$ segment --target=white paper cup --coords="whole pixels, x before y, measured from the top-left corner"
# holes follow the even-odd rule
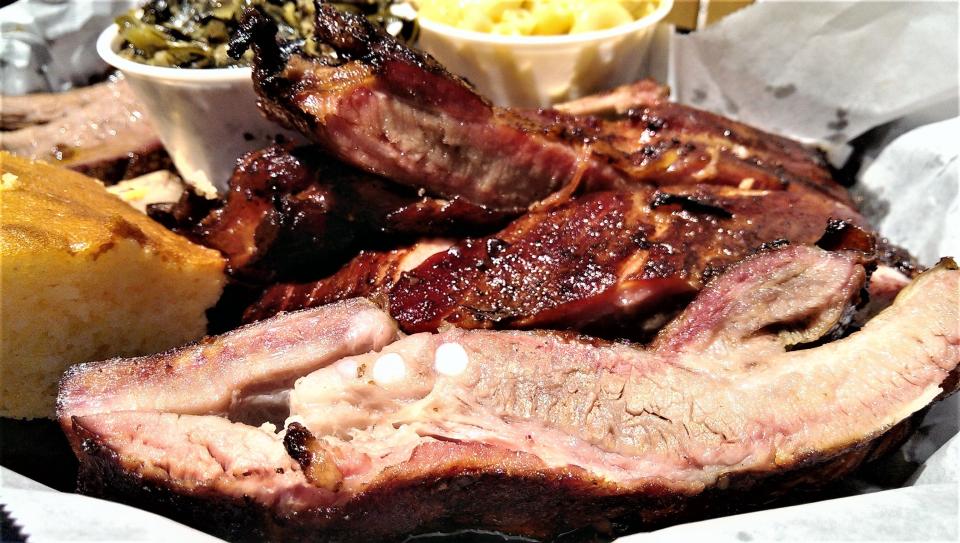
[[[661,0],[654,13],[630,23],[606,30],[577,34],[550,36],[507,36],[463,30],[421,17],[419,47],[427,51],[453,72],[464,77],[476,86],[479,92],[500,106],[545,107],[557,102],[577,98],[620,85],[633,82],[644,76],[648,50],[655,31],[655,25],[669,13],[674,0]]]
[[[278,133],[292,140],[301,138],[266,119],[258,109],[250,68],[188,69],[150,66],[120,57],[116,52],[121,44],[117,25],[111,25],[98,37],[97,50],[104,61],[122,72],[148,115],[160,139],[180,173],[187,182],[198,187],[213,186],[222,195],[238,159],[246,152],[267,146]]]

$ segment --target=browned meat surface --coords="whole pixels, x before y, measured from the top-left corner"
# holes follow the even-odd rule
[[[244,320],[250,322],[265,319],[279,312],[315,307],[336,301],[363,296],[386,310],[390,305],[391,293],[398,281],[407,273],[416,269],[427,260],[450,249],[454,242],[441,239],[423,240],[409,247],[384,251],[362,251],[334,275],[322,280],[307,284],[281,283],[268,287],[259,301],[245,311]]]
[[[345,165],[314,147],[294,148],[288,145],[275,145],[265,149],[248,153],[241,158],[229,184],[229,191],[222,205],[200,219],[191,217],[188,210],[175,208],[166,212],[171,215],[186,214],[188,218],[178,225],[176,219],[161,220],[197,242],[221,251],[228,259],[230,273],[236,278],[260,284],[283,279],[314,279],[333,272],[363,248],[373,249],[411,242],[421,236],[485,233],[501,227],[511,216],[470,204],[459,198],[444,200],[428,197]],[[194,203],[186,198],[181,205],[188,207]]]
[[[316,370],[297,380],[289,394],[289,417],[282,433],[221,419],[223,401],[194,401],[185,411],[174,394],[147,401],[157,388],[111,390],[108,384],[131,374],[149,376],[175,390],[202,380],[221,397],[243,397],[226,371],[215,375],[176,352],[145,359],[119,360],[82,367],[63,380],[60,418],[81,460],[81,490],[151,508],[232,540],[400,540],[409,534],[469,527],[547,538],[582,526],[626,522],[640,529],[695,516],[711,505],[736,503],[754,493],[768,496],[844,475],[885,446],[914,414],[955,389],[960,345],[957,296],[960,273],[949,260],[918,278],[887,309],[849,337],[809,349],[787,349],[827,335],[855,303],[867,275],[856,254],[798,246],[756,254],[717,277],[648,349],[545,333],[447,329],[441,333],[410,335],[376,352],[332,360],[329,343],[316,349]],[[291,343],[294,332],[270,345],[281,318],[238,331],[231,341],[259,345],[258,352],[275,354],[313,344],[309,335]],[[212,338],[205,347],[223,367],[247,367],[248,382],[275,381],[275,370],[265,363],[247,365],[246,351],[227,349],[222,338]],[[328,309],[298,313],[306,318]],[[342,305],[340,317],[352,314]]]
[[[712,276],[765,244],[788,241],[795,244],[815,244],[832,219],[865,224],[855,211],[833,200],[804,192],[756,191],[705,185],[697,187],[683,186],[589,193],[549,209],[529,212],[492,236],[465,240],[448,248],[431,242],[415,247],[418,258],[397,261],[409,251],[365,252],[331,277],[309,284],[275,284],[246,313],[247,320],[259,320],[280,312],[316,306],[355,296],[367,296],[386,308],[405,332],[435,331],[447,323],[466,328],[545,328],[574,329],[609,337],[646,338],[676,313]]]
[[[172,169],[172,163],[153,130],[142,108],[121,76],[116,76],[110,81],[88,87],[61,93],[0,97],[0,148],[26,157],[49,161],[81,172],[107,182],[112,182],[135,177],[161,169]]]
[[[344,161],[397,182],[496,209],[524,208],[562,189],[602,190],[640,183],[662,184],[703,183],[772,190],[813,191],[849,204],[847,193],[833,181],[818,153],[793,142],[711,114],[664,101],[650,89],[641,96],[650,101],[623,120],[607,121],[548,110],[539,112],[517,111],[494,107],[462,81],[448,73],[432,57],[410,50],[359,18],[322,4],[317,12],[317,39],[333,47],[345,63],[334,68],[297,54],[288,54],[277,44],[274,24],[264,17],[249,17],[246,28],[256,53],[255,84],[264,110],[272,117],[299,130]]]
[[[770,194],[771,205],[808,206],[810,210],[788,210],[801,218],[802,229],[819,230],[824,209],[841,208],[840,216],[850,215],[847,193],[833,182],[816,153],[792,142],[710,114],[666,102],[667,89],[647,80],[562,106],[567,112],[623,114],[611,121],[554,111],[497,110],[431,60],[379,35],[362,21],[322,8],[320,34],[353,60],[339,67],[326,67],[296,55],[287,60],[275,46],[271,24],[252,17],[246,26],[262,61],[257,71],[264,107],[283,120],[317,136],[320,146],[299,148],[276,146],[245,155],[235,172],[224,204],[211,212],[187,199],[180,206],[154,211],[153,216],[200,243],[220,250],[228,259],[233,277],[254,288],[275,282],[301,283],[329,276],[361,250],[362,254],[338,275],[312,287],[279,285],[249,315],[253,318],[361,294],[381,299],[408,268],[393,261],[419,238],[474,238],[457,245],[456,252],[532,208],[535,213],[517,222],[528,230],[544,216],[542,210],[610,184],[589,172],[637,172],[645,168],[659,171],[652,177],[629,174],[630,183],[613,182],[621,193],[652,191],[654,183],[665,187],[731,185],[747,194],[760,189]],[[473,303],[454,294],[446,306],[423,313],[409,330],[431,329],[443,322],[460,322],[466,326],[572,326],[589,323],[572,314],[602,306],[601,293],[614,300],[618,292],[596,282],[629,278],[617,270],[631,252],[625,235],[638,233],[636,224],[628,233],[599,233],[615,251],[592,278],[581,277],[595,270],[571,265],[571,259],[603,244],[581,245],[568,251],[556,245],[527,251],[533,256],[555,256],[570,269],[558,269],[545,288],[531,291],[530,297],[570,290],[555,306],[591,299],[574,312],[565,307],[548,318],[549,307],[519,299],[514,306],[476,305],[480,318],[447,315]],[[680,301],[698,289],[700,268],[674,269],[679,281],[665,280],[638,304],[615,305],[611,310],[619,319],[656,303],[658,291],[667,302]],[[458,283],[476,284],[468,299],[505,279],[489,272],[474,282],[472,263],[444,278],[437,275],[412,297]],[[497,198],[543,179],[542,172],[558,167],[566,171],[545,192],[542,183],[511,204]],[[540,277],[546,264],[533,265],[525,260],[508,279],[508,287]],[[580,211],[577,219],[591,221],[595,233],[605,220]],[[730,249],[728,262],[746,254],[745,241]],[[370,99],[381,109],[354,106],[354,101]],[[816,240],[814,234],[789,238],[798,243]],[[755,227],[748,225],[729,234],[736,236]],[[761,243],[778,239],[758,234]],[[515,233],[533,244],[532,235]],[[464,250],[472,258],[479,249]],[[374,167],[368,160],[387,161]],[[603,326],[603,312],[595,320]]]

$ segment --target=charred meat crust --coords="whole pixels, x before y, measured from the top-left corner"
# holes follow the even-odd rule
[[[823,236],[816,242],[817,246],[827,251],[848,250],[856,250],[869,255],[876,255],[876,241],[874,236],[860,227],[847,220],[831,218],[828,222]]]
[[[97,437],[87,432],[80,426],[74,423],[73,430],[81,439],[81,447],[77,454],[80,461],[77,490],[82,494],[120,502],[178,520],[203,531],[234,541],[265,541],[268,537],[268,528],[272,522],[270,513],[261,505],[249,500],[202,494],[192,495],[186,494],[147,478],[141,474],[124,466],[119,455],[98,441]]]
[[[631,111],[627,120],[609,124],[610,132],[621,135],[628,134],[634,135],[641,129],[649,136],[658,136],[661,141],[677,139],[684,145],[702,146],[706,151],[719,150],[716,166],[720,171],[717,176],[729,175],[729,184],[748,185],[753,188],[780,188],[810,190],[852,206],[852,201],[846,190],[835,181],[821,152],[784,137],[769,133],[715,114],[680,104],[664,100]],[[737,175],[741,181],[736,184]]]
[[[446,89],[456,91],[443,105],[470,112],[470,103],[476,103],[487,109],[492,108],[487,101],[467,88],[467,83],[449,72],[429,55],[404,46],[387,33],[371,25],[365,18],[338,10],[331,5],[321,1],[317,3],[315,26],[317,40],[331,46],[344,61],[357,61],[374,68],[377,74],[385,76],[385,82],[393,82],[391,89],[414,100],[433,97],[437,89],[420,89],[409,84],[417,80],[403,80],[385,66],[408,65],[436,76],[431,82],[444,81],[449,82]],[[241,29],[231,45],[232,50],[241,52],[251,46],[256,57],[254,84],[261,97],[260,105],[276,120],[301,129],[312,125],[311,120],[298,116],[299,123],[282,107],[296,107],[291,103],[284,103],[283,98],[292,96],[315,81],[306,81],[296,84],[284,77],[283,73],[297,53],[294,45],[278,42],[276,22],[253,8],[245,13]],[[309,59],[299,63],[311,63]]]
[[[650,209],[655,209],[662,206],[677,204],[683,209],[693,213],[699,213],[703,214],[714,215],[720,218],[729,219],[733,217],[732,213],[720,205],[706,198],[687,195],[672,194],[665,192],[657,191],[654,195],[649,204]]]
[[[103,181],[108,184],[145,175],[160,170],[175,170],[172,159],[158,140],[142,148],[124,152],[120,152],[113,158],[87,162],[72,163],[69,168],[89,176]]]
[[[299,423],[295,422],[288,425],[283,442],[288,454],[300,465],[306,479],[312,485],[329,490],[336,493],[342,488],[343,476],[333,460],[328,458],[322,444],[306,427]]]
[[[877,243],[878,262],[895,269],[907,277],[911,278],[915,277],[925,269],[907,250],[893,243],[889,240],[885,238],[880,238]]]

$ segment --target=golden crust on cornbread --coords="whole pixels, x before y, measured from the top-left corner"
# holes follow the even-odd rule
[[[217,302],[225,282],[223,258],[217,252],[197,245],[173,233],[107,192],[99,181],[51,165],[0,153],[0,333],[0,416],[22,418],[53,416],[57,380],[70,364],[92,360],[157,352],[198,338],[206,333],[206,310]]]

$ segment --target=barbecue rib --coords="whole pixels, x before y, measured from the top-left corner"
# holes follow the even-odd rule
[[[235,50],[252,44],[255,54],[254,80],[263,110],[271,117],[304,133],[337,157],[364,170],[447,197],[458,196],[471,203],[506,212],[521,209],[560,191],[613,189],[639,183],[665,184],[702,183],[771,190],[810,191],[850,204],[846,191],[834,182],[819,154],[796,143],[702,111],[667,102],[650,90],[630,96],[651,101],[635,109],[626,119],[607,121],[549,110],[534,112],[496,108],[427,55],[410,50],[359,17],[338,11],[329,5],[317,3],[317,40],[333,47],[345,64],[331,67],[293,52],[277,43],[275,24],[268,18],[250,11]]]
[[[639,523],[639,528],[684,519],[717,502],[730,503],[755,492],[767,495],[844,475],[891,442],[912,415],[956,388],[960,338],[956,297],[960,273],[950,260],[919,277],[891,306],[850,337],[813,348],[787,351],[788,346],[814,341],[837,326],[867,276],[855,253],[835,253],[799,246],[760,253],[743,261],[712,282],[648,350],[545,333],[450,330],[406,337],[377,352],[334,360],[347,352],[374,349],[392,334],[383,315],[359,301],[282,316],[181,352],[81,366],[62,381],[59,417],[81,461],[82,491],[145,506],[233,540],[399,540],[409,534],[469,527],[547,538],[583,526],[615,520]],[[283,434],[218,418],[260,381],[276,386],[278,370],[267,362],[290,350],[314,355],[282,370],[287,384],[294,370],[319,369],[297,380],[289,396],[290,415]],[[318,328],[331,327],[320,343],[287,326],[312,319]],[[112,387],[132,376],[149,387]],[[210,389],[203,394],[187,393],[198,380]],[[233,377],[232,368],[242,369],[243,379]]]
[[[0,96],[0,148],[25,157],[53,162],[109,183],[140,176],[161,169],[173,169],[172,163],[139,104],[121,75],[115,75],[107,82],[66,92],[37,94],[21,96]]]
[[[456,236],[494,231],[513,217],[470,204],[459,198],[445,200],[419,195],[414,191],[342,164],[314,147],[295,148],[290,145],[274,145],[261,150],[249,152],[240,159],[229,183],[229,191],[223,204],[198,220],[176,221],[176,215],[190,214],[189,210],[176,207],[165,212],[171,219],[153,215],[194,241],[222,252],[227,258],[231,275],[244,281],[261,284],[279,280],[314,279],[333,272],[363,248],[387,247],[391,244],[407,244],[422,236],[447,235]],[[189,209],[194,200],[184,198],[178,206]]]
[[[448,323],[464,328],[543,328],[574,329],[607,337],[646,338],[692,298],[708,278],[765,244],[788,241],[797,244],[815,244],[832,220],[844,220],[863,227],[864,222],[855,211],[833,200],[803,192],[759,191],[704,185],[598,192],[586,194],[552,208],[529,212],[492,236],[458,242],[451,247],[431,241],[405,249],[380,252],[365,251],[333,276],[310,284],[282,283],[268,288],[262,298],[245,313],[246,321],[260,320],[280,312],[317,306],[356,296],[368,297],[390,312],[406,333],[433,331]]]

